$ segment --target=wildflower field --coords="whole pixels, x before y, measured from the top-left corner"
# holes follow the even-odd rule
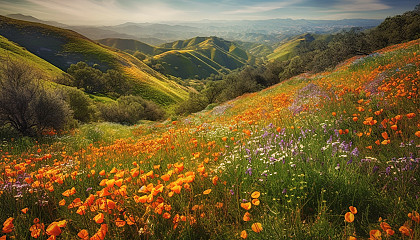
[[[0,239],[270,239],[420,239],[420,112],[419,107],[420,39],[384,49],[367,56],[350,59],[330,72],[313,75],[306,74],[295,77],[258,93],[248,94],[209,110],[186,117],[159,123],[146,123],[132,127],[106,123],[89,124],[64,134],[48,133],[38,141],[28,138],[6,139],[0,147]]]

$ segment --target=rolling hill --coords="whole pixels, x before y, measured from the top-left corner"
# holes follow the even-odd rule
[[[186,89],[157,72],[152,69],[142,62],[129,54],[115,51],[109,48],[104,47],[93,41],[73,31],[43,24],[13,19],[4,16],[0,16],[0,34],[9,40],[15,42],[37,56],[47,61],[58,68],[64,71],[72,64],[82,61],[87,63],[91,66],[95,65],[99,69],[103,71],[114,69],[122,72],[125,77],[129,80],[131,89],[134,94],[138,95],[162,105],[170,105],[180,101],[186,98],[188,94]]]
[[[279,60],[281,61],[288,60],[295,56],[299,47],[304,44],[307,43],[314,41],[317,36],[312,34],[304,34],[302,35],[296,36],[288,40],[281,44],[276,48],[274,49],[273,53],[270,54],[266,57],[270,60]]]
[[[209,77],[212,74],[222,74],[241,67],[255,60],[254,58],[236,44],[217,37],[196,37],[191,39],[177,41],[160,45],[156,47],[131,39],[121,39],[111,38],[98,40],[99,43],[115,48],[131,53],[138,51],[150,56],[150,65],[152,65],[161,72],[165,74],[186,79],[189,78],[196,78],[201,79]]]
[[[57,77],[60,77],[64,72],[58,68],[41,58],[31,53],[24,48],[10,41],[4,37],[0,35],[0,60],[5,60],[8,58],[14,60],[27,62],[30,65],[34,66],[41,73],[44,78],[50,80]]]
[[[104,45],[124,51],[131,53],[138,51],[151,56],[157,55],[170,50],[172,49],[156,47],[143,42],[132,39],[111,38],[107,38],[105,39],[101,39],[96,41]]]
[[[183,41],[177,41],[161,45],[161,47],[175,49],[153,57],[153,61],[162,65],[163,73],[183,78],[206,78],[213,74],[227,73],[233,70],[241,67],[253,61],[253,57],[252,57],[232,42],[215,37],[198,37]]]

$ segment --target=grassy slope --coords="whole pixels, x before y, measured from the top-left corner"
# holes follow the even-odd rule
[[[44,140],[45,144],[24,139],[4,142],[1,148],[5,153],[0,164],[3,184],[7,190],[0,194],[0,203],[7,207],[0,208],[0,223],[13,216],[15,229],[6,235],[29,238],[29,228],[37,217],[46,227],[54,221],[67,220],[67,226],[63,226],[60,238],[70,239],[85,228],[91,238],[101,226],[92,219],[102,212],[107,229],[105,239],[239,239],[245,230],[248,239],[349,239],[349,235],[361,239],[368,239],[370,230],[377,229],[387,239],[420,239],[419,217],[414,212],[420,210],[419,168],[418,147],[420,140],[419,80],[420,76],[420,39],[378,51],[370,56],[350,59],[332,71],[314,75],[301,75],[259,92],[245,95],[217,107],[211,111],[202,112],[177,121],[129,127],[107,123],[86,125],[73,134]],[[378,221],[379,217],[395,231],[394,236],[388,238]],[[353,221],[344,221],[350,206],[358,208]],[[92,205],[92,211],[83,211],[85,205]],[[403,224],[409,236],[402,236]],[[25,207],[30,208],[26,215],[20,211]],[[37,199],[41,198],[46,200],[41,205]],[[30,194],[28,189],[37,189]],[[263,228],[256,228],[258,222]]]
[[[133,52],[138,51],[143,53],[147,55],[155,55],[160,54],[166,51],[171,50],[169,49],[168,49],[152,46],[148,44],[135,40],[131,39],[109,38],[105,38],[107,39],[103,39],[97,40],[97,42],[110,47],[125,51],[129,51]]]
[[[25,61],[29,64],[40,70],[47,79],[52,79],[56,77],[60,77],[63,72],[58,68],[41,58],[31,53],[22,47],[21,47],[10,41],[2,36],[0,36],[0,55],[4,58],[9,58],[20,61]]]
[[[136,89],[136,93],[147,99],[149,99],[163,105],[170,105],[185,99],[188,95],[186,90],[150,68],[135,58],[127,54],[113,51],[113,50],[103,47],[81,35],[75,32],[42,24],[16,20],[0,16],[0,34],[24,47],[36,55],[46,60],[64,71],[72,64],[81,61],[85,61],[90,65],[98,64],[100,69],[104,71],[108,69],[116,69],[124,72],[127,77],[132,80],[132,88]]]
[[[270,60],[278,60],[283,61],[288,60],[296,56],[299,46],[307,42],[310,42],[317,39],[325,38],[328,36],[326,35],[325,35],[303,34],[295,37],[281,44],[281,45],[274,49],[273,53],[270,54],[266,57]]]
[[[243,66],[247,63],[252,60],[251,56],[231,42],[226,41],[215,37],[211,37],[207,38],[203,37],[198,37],[183,41],[177,41],[172,43],[168,43],[161,46],[163,48],[172,48],[173,50],[154,56],[154,60],[163,65],[165,69],[164,73],[184,78],[194,78],[196,75],[200,78],[206,78],[213,74],[225,73]]]

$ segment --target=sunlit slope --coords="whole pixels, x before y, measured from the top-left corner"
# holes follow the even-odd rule
[[[361,138],[371,138],[366,146],[377,146],[375,140],[384,140],[381,136],[381,131],[388,130],[390,126],[389,122],[395,124],[399,121],[391,120],[398,115],[404,115],[412,112],[419,114],[418,92],[420,72],[420,40],[416,40],[407,43],[396,45],[380,50],[368,56],[351,58],[337,67],[332,71],[313,75],[303,74],[283,82],[257,93],[247,94],[225,104],[208,113],[224,121],[235,121],[239,119],[243,121],[266,121],[270,119],[277,119],[286,124],[298,125],[308,120],[298,116],[307,115],[323,119],[331,119],[332,113],[341,115],[345,120],[340,120],[344,128],[348,128],[354,141]],[[388,133],[396,138],[406,137],[413,134],[418,127],[418,123],[404,126],[403,135],[399,135],[394,132]],[[377,121],[374,128],[364,123],[371,118]],[[374,129],[378,138],[372,138]],[[220,114],[220,108],[224,110]]]
[[[35,68],[39,70],[42,75],[47,79],[53,79],[62,75],[63,71],[41,58],[31,53],[24,48],[10,41],[2,36],[0,36],[0,52],[1,60],[6,60],[10,59],[11,60],[24,61]]]
[[[110,69],[122,71],[127,78],[130,79],[131,88],[135,90],[135,93],[147,99],[149,99],[163,105],[169,105],[178,102],[187,97],[187,93],[185,89],[174,82],[170,81],[164,76],[156,72],[135,58],[128,54],[119,52],[106,48],[91,40],[73,31],[42,24],[11,19],[6,17],[0,16],[0,34],[12,41],[17,43],[29,51],[64,71],[72,64],[82,61],[87,62],[90,66],[94,65],[103,71]]]
[[[233,70],[241,67],[254,60],[253,58],[243,50],[233,43],[216,37],[198,37],[187,40],[169,43],[159,46],[162,48],[173,49],[153,57],[154,62],[162,66],[162,71],[163,73],[183,78],[206,78],[213,74],[227,73]]]
[[[97,42],[110,47],[124,51],[130,52],[134,52],[138,51],[143,53],[147,55],[155,55],[160,54],[166,51],[171,50],[169,49],[152,46],[143,42],[132,39],[110,38],[105,38],[107,39],[103,39],[97,40]]]
[[[310,43],[316,39],[326,36],[322,36],[310,34],[304,34],[295,37],[281,44],[281,45],[274,49],[273,53],[270,54],[266,57],[270,60],[277,60],[281,61],[288,60],[292,58],[298,54],[298,51],[299,47],[300,47],[306,43]]]

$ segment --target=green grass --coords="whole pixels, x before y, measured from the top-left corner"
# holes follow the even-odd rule
[[[53,78],[60,77],[63,72],[59,69],[53,65],[44,60],[29,52],[24,48],[19,46],[3,37],[4,36],[0,36],[0,48],[1,56],[5,58],[10,58],[13,60],[24,61],[33,66],[37,69],[39,69],[42,73],[47,79],[52,80]]]

